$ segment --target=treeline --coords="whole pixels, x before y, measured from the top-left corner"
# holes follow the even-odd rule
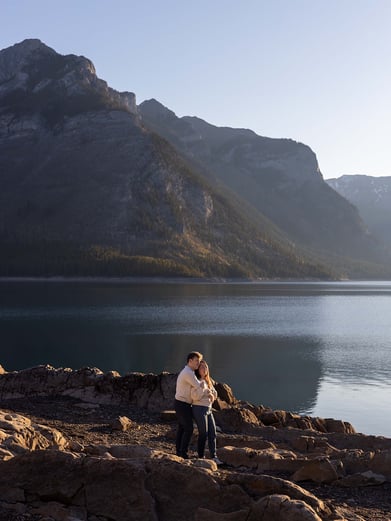
[[[272,278],[276,277],[287,278],[330,278],[322,265],[311,265],[304,261],[301,265],[295,257],[288,262],[285,257],[264,255],[250,248],[240,256],[220,256],[214,253],[206,253],[202,254],[189,251],[185,253],[183,245],[177,259],[164,257],[164,246],[160,244],[160,256],[158,245],[146,255],[131,255],[112,247],[96,245],[85,247],[76,244],[57,241],[28,242],[24,243],[0,241],[1,252],[0,261],[0,276],[6,277],[27,276],[45,277],[56,276],[78,276],[115,277],[138,276],[187,277],[256,278]]]
[[[54,241],[47,242],[23,244],[15,243],[1,243],[0,276],[6,277],[19,276],[99,276],[103,277],[126,276],[173,276],[190,277],[199,276],[199,273],[193,271],[187,267],[168,259],[134,255],[136,256],[126,255],[113,248],[97,246],[86,248],[72,244]]]

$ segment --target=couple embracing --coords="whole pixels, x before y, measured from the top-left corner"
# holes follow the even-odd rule
[[[210,456],[217,464],[223,463],[217,458],[216,451],[216,427],[212,411],[212,404],[218,396],[210,378],[208,366],[201,353],[194,351],[187,355],[187,363],[183,370],[179,373],[176,384],[175,405],[175,409],[178,421],[178,427],[176,439],[176,454],[188,460],[188,450],[193,431],[193,419],[195,420],[198,430],[198,458],[204,458],[205,445],[207,439]]]

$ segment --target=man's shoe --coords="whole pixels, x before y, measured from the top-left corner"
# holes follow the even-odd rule
[[[180,453],[176,453],[177,456],[182,458],[185,459],[189,459],[189,456],[186,454]]]
[[[211,459],[218,465],[223,465],[223,463],[216,455],[215,457]]]

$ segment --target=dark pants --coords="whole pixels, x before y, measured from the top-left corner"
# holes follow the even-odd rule
[[[216,427],[214,418],[210,408],[205,406],[193,405],[192,408],[193,416],[196,422],[198,430],[198,455],[201,459],[204,455],[206,441],[208,438],[208,444],[210,456],[212,458],[216,457]]]
[[[193,423],[192,406],[188,403],[177,400],[175,400],[175,409],[178,421],[178,426],[176,438],[176,454],[184,458],[188,458],[188,450],[190,442],[193,432]]]

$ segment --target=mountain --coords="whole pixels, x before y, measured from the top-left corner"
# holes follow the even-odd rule
[[[222,184],[248,203],[257,212],[265,216],[298,245],[304,246],[308,250],[328,258],[328,262],[335,262],[335,256],[373,262],[384,262],[386,255],[381,245],[371,237],[356,208],[327,185],[323,180],[315,154],[308,146],[288,139],[275,139],[259,136],[250,130],[214,126],[196,117],[180,117],[152,98],[138,106],[144,125],[165,138],[194,166],[200,170],[213,183]]]
[[[330,179],[326,180],[329,186],[357,207],[360,214],[371,232],[378,237],[391,248],[391,177],[373,177],[365,175],[344,175],[338,178]]]
[[[0,52],[0,240],[1,247],[0,275],[167,275],[245,277],[331,277],[333,271],[306,257],[261,213],[253,220],[251,209],[229,192],[219,189],[166,140],[144,125],[133,92],[117,93],[97,77],[92,61],[80,56],[62,56],[38,40],[26,40]]]

